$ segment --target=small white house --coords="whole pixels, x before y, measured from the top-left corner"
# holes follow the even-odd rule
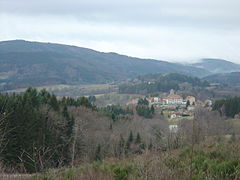
[[[154,103],[159,103],[160,102],[160,98],[158,97],[154,97],[153,99]]]
[[[205,100],[204,104],[205,102],[205,106],[212,106],[212,104],[213,104],[211,100],[207,99],[208,100]]]
[[[195,107],[196,106],[188,106],[187,109],[189,111],[194,111]]]
[[[173,119],[177,117],[177,115],[175,114],[171,114],[170,119]]]
[[[178,129],[178,125],[169,125],[170,134],[171,133],[177,133]]]

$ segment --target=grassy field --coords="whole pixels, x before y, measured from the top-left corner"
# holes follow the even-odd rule
[[[135,94],[123,94],[113,93],[109,93],[107,94],[97,95],[96,98],[97,98],[96,105],[101,106],[106,106],[108,104],[113,104],[117,105],[118,104],[123,106],[127,104],[126,103],[132,100],[133,99],[139,98],[143,98],[146,96]]]
[[[183,119],[193,120],[193,116],[189,116],[185,117],[179,117],[171,119],[168,119],[169,123],[169,124],[176,125]]]
[[[48,91],[59,90],[67,88],[69,88],[72,86],[68,85],[59,84],[57,85],[44,86],[34,87],[38,90],[46,89]],[[6,92],[11,93],[16,92],[18,93],[26,91],[27,88],[18,88],[20,89],[15,89],[6,91]]]
[[[57,84],[59,85],[54,85],[46,86],[34,87],[38,90],[46,89],[46,90],[59,96],[67,96],[76,97],[83,96],[100,94],[116,92],[118,91],[117,86],[108,84],[99,84],[81,85],[71,85]],[[25,88],[20,88],[22,89],[17,89],[6,91],[9,93],[14,93],[12,92],[20,93],[25,91],[27,89]]]

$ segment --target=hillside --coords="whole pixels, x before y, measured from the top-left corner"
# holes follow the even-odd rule
[[[122,84],[119,87],[119,93],[140,94],[144,94],[153,93],[161,91],[162,92],[167,92],[172,89],[177,90],[179,90],[181,84],[185,83],[186,84],[193,87],[206,87],[210,84],[208,82],[200,79],[196,77],[192,77],[180,74],[174,73],[171,73],[167,74],[151,74],[141,75],[136,78],[132,79],[130,82]]]
[[[240,65],[238,64],[233,63],[225,60],[219,59],[202,59],[200,62],[192,64],[193,67],[202,68],[213,73],[227,73],[236,71],[240,71]]]
[[[119,81],[126,78],[131,78],[141,74],[154,73],[170,73],[174,72],[197,76],[203,76],[210,73],[207,71],[199,68],[173,63],[148,59],[142,59],[121,55],[114,53],[105,53],[96,51],[89,49],[72,46],[48,43],[31,42],[20,40],[16,40],[12,41],[6,41],[0,42],[0,89],[5,90],[28,87],[29,86],[39,86],[59,84],[82,84],[107,83],[115,81]]]
[[[1,170],[0,179],[22,179],[43,180],[49,179],[70,180],[91,180],[95,179],[104,180],[138,180],[145,176],[147,180],[166,179],[240,179],[240,153],[239,118],[230,119],[206,108],[202,107],[197,108],[193,119],[182,118],[177,121],[177,132],[170,129],[173,122],[168,121],[167,117],[152,106],[152,117],[146,117],[139,114],[138,107],[149,108],[145,105],[124,107],[117,105],[102,107],[98,107],[90,102],[92,98],[80,97],[76,99],[67,97],[59,98],[45,90],[38,91],[29,87],[24,93],[10,96],[6,94],[0,94],[0,123],[1,139],[0,148]],[[24,173],[23,175],[17,173]]]
[[[210,75],[206,77],[203,78],[203,79],[208,81],[212,83],[218,83],[231,85],[240,84],[240,72],[233,72],[231,73],[226,73],[218,74]]]

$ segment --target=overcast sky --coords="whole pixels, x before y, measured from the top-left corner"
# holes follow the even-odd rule
[[[116,52],[122,54],[139,57],[181,62],[190,62],[195,61],[201,58],[221,58],[240,63],[240,0],[121,0],[117,1],[111,0],[43,0],[39,1],[29,0],[0,0],[0,41],[5,40],[22,39],[34,41],[61,43],[86,47],[105,52]]]

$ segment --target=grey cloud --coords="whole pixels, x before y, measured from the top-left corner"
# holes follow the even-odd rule
[[[238,62],[240,58],[239,54],[240,40],[240,0],[123,0],[119,1],[107,0],[43,0],[39,1],[33,0],[0,0],[0,22],[1,28],[0,35],[0,39],[23,39],[49,42],[55,42],[78,45],[104,51],[112,51],[140,57],[150,57],[160,59],[180,60],[185,59],[193,59],[205,57],[215,57],[224,58]]]
[[[187,26],[206,27],[206,26],[219,28],[236,27],[240,26],[240,12],[239,14],[240,2],[237,0],[190,0],[133,0],[132,1],[126,0],[119,1],[101,0],[91,0],[87,1],[77,0],[44,0],[40,1],[24,0],[1,0],[0,5],[0,12],[8,14],[19,14],[35,16],[42,15],[64,16],[68,15],[80,20],[99,22],[122,23],[126,23],[138,25],[152,25],[181,26]]]

